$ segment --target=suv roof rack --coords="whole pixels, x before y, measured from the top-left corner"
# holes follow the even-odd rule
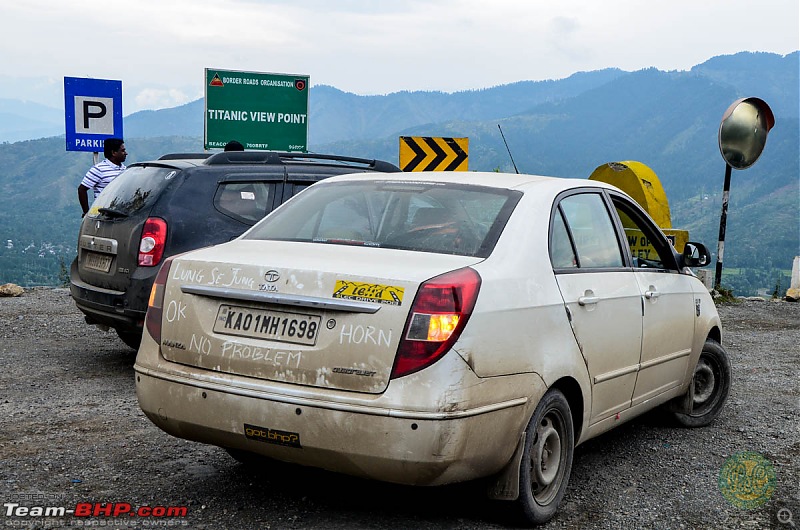
[[[213,155],[210,153],[171,153],[169,154],[165,154],[158,158],[158,160],[168,160],[191,159],[206,159]]]
[[[399,168],[393,164],[380,160],[334,155],[294,152],[260,151],[230,151],[212,154],[206,158],[204,164],[209,165],[238,164],[283,164],[295,162],[303,162],[315,160],[337,162],[341,165],[360,165],[373,170],[385,172],[400,172]]]

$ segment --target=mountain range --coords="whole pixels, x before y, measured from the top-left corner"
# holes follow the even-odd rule
[[[563,80],[528,81],[463,92],[400,92],[377,96],[359,96],[328,86],[311,86],[309,100],[309,147],[314,151],[398,161],[399,135],[469,137],[469,170],[507,171],[584,178],[600,165],[613,161],[636,160],[650,166],[658,175],[669,197],[674,227],[690,230],[690,239],[703,241],[715,251],[725,167],[717,142],[720,119],[729,105],[740,97],[756,96],[768,102],[777,120],[760,160],[751,168],[733,173],[725,258],[726,282],[745,295],[787,283],[793,257],[800,254],[800,84],[798,51],[788,55],[746,52],[715,57],[687,71],[662,71],[652,68],[633,72],[611,69],[577,73]],[[0,190],[0,242],[11,240],[13,248],[0,244],[0,282],[45,283],[54,281],[60,261],[72,260],[80,217],[74,189],[91,163],[91,154],[64,151],[63,111],[27,102],[0,99]],[[179,107],[134,113],[123,118],[129,162],[155,158],[166,152],[203,150],[203,99]],[[31,274],[33,249],[52,266]],[[500,125],[509,149],[500,136]]]

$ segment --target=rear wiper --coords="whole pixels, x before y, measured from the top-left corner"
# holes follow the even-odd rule
[[[127,213],[115,209],[102,207],[98,209],[98,212],[103,214],[109,217],[120,218],[128,217]]]

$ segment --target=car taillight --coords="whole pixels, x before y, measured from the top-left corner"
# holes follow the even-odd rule
[[[163,304],[165,293],[165,287],[173,257],[170,257],[165,260],[160,269],[152,286],[145,319],[145,325],[148,332],[157,343],[161,344],[161,336]]]
[[[138,266],[155,266],[159,264],[163,255],[166,242],[167,232],[167,222],[160,218],[149,218],[145,221],[139,246],[138,261]]]
[[[481,284],[481,278],[475,270],[470,268],[464,268],[430,279],[422,284],[416,296],[408,317],[390,378],[398,378],[418,371],[431,365],[444,355],[453,345],[464,328],[474,307]]]

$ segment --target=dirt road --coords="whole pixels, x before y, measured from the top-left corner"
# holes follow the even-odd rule
[[[3,506],[0,526],[11,528],[86,526],[92,527],[279,528],[345,529],[362,528],[414,528],[447,529],[506,528],[512,525],[506,505],[485,500],[479,483],[433,488],[413,488],[373,482],[287,465],[244,467],[219,449],[173,438],[157,429],[139,410],[134,392],[133,353],[116,336],[85,325],[65,289],[34,289],[17,298],[0,298],[0,496]],[[719,308],[725,329],[723,341],[732,358],[734,381],[729,401],[720,418],[709,427],[694,430],[676,427],[663,412],[651,413],[577,448],[569,489],[558,516],[543,528],[673,528],[792,528],[800,524],[800,305],[786,302],[745,302]],[[737,508],[723,496],[717,483],[726,459],[739,452],[756,452],[770,463],[776,480],[768,502],[750,509]],[[75,510],[86,518],[43,509],[61,507]],[[118,503],[96,513],[91,503]],[[124,511],[143,507],[145,517],[133,517]]]

